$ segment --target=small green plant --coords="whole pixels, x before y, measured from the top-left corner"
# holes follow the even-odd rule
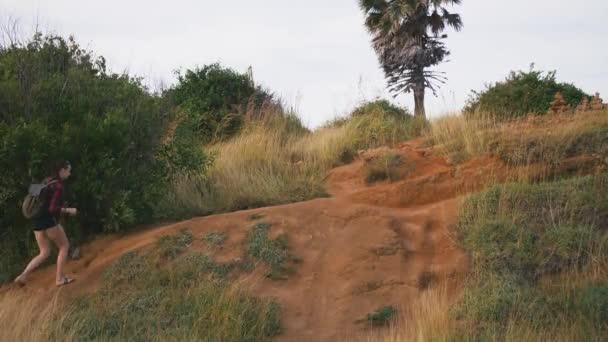
[[[184,269],[184,273],[190,273],[193,279],[202,274],[210,274],[214,276],[218,279],[223,279],[234,269],[236,265],[231,263],[229,264],[218,264],[211,256],[204,254],[196,253],[194,254],[186,255],[179,260],[179,265],[175,266]]]
[[[163,236],[157,240],[157,247],[161,257],[168,259],[174,259],[180,254],[191,244],[193,240],[193,236],[191,232],[185,229],[176,234]]]
[[[103,272],[102,277],[104,284],[115,285],[121,283],[128,283],[144,276],[150,271],[148,263],[136,252],[127,252],[121,256],[115,261]]]
[[[338,157],[339,161],[338,165],[343,165],[351,163],[355,159],[356,155],[356,153],[353,148],[346,148],[341,151],[341,152]]]
[[[598,325],[602,325],[608,329],[608,284],[607,280],[602,282],[596,282],[582,288],[574,297],[577,304],[580,314],[588,316],[589,319],[594,322],[602,322]]]
[[[397,313],[397,309],[392,306],[384,306],[371,313],[367,314],[367,321],[373,326],[377,326],[388,325],[393,319]]]
[[[226,233],[222,232],[210,232],[204,238],[208,245],[212,247],[219,247],[223,245],[226,241],[228,237]]]
[[[376,157],[366,164],[366,170],[367,174],[366,179],[367,183],[372,183],[385,180],[395,181],[401,178],[401,168],[403,165],[403,160],[398,154],[389,153]]]
[[[246,246],[248,255],[267,264],[271,268],[267,276],[273,280],[286,279],[288,274],[293,273],[293,268],[290,264],[300,261],[289,252],[287,236],[284,233],[273,240],[269,239],[268,235],[271,225],[267,223],[258,223],[254,225],[249,233]]]
[[[254,213],[249,216],[249,219],[253,221],[261,219],[261,218],[265,217],[265,215],[261,213]]]

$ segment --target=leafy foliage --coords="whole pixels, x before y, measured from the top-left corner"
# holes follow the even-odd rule
[[[13,43],[0,49],[0,166],[5,173],[0,181],[0,233],[1,238],[0,277],[6,279],[17,272],[25,259],[34,252],[35,245],[31,236],[30,223],[24,220],[20,211],[20,204],[29,184],[53,175],[52,165],[59,160],[69,160],[73,167],[73,176],[67,182],[68,205],[78,207],[80,215],[68,222],[69,237],[77,242],[96,232],[119,231],[138,223],[146,222],[155,217],[156,203],[174,176],[201,170],[208,164],[208,159],[200,148],[194,148],[192,143],[197,141],[186,121],[180,121],[171,139],[163,140],[167,127],[178,115],[163,98],[150,94],[139,79],[106,72],[104,59],[82,49],[73,38],[65,39],[59,36],[37,34],[27,43]]]
[[[502,82],[487,86],[485,90],[479,92],[473,91],[468,100],[464,109],[465,113],[472,114],[479,111],[493,113],[501,118],[519,117],[531,113],[542,114],[546,113],[557,92],[561,92],[566,102],[572,106],[578,105],[584,96],[590,97],[572,84],[556,82],[555,71],[545,73],[541,71],[531,70],[527,72],[521,71],[513,72]]]
[[[356,143],[356,148],[370,148],[391,145],[403,141],[420,134],[422,127],[426,124],[426,120],[413,117],[407,109],[400,108],[383,99],[379,99],[372,101],[363,103],[352,111],[351,118],[344,122],[353,133]]]
[[[273,95],[263,88],[255,86],[249,76],[224,67],[217,63],[187,71],[183,74],[178,74],[178,84],[168,92],[173,100],[174,104],[182,107],[196,120],[200,136],[206,141],[210,141],[234,135],[241,128],[243,114],[250,105],[257,108],[267,105],[279,106]]]
[[[411,119],[411,114],[406,108],[402,108],[398,107],[385,99],[379,99],[363,103],[354,109],[351,115],[353,117],[358,117],[368,115],[376,115],[383,114],[387,116],[403,119]]]

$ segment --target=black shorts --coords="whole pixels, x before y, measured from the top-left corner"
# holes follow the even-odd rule
[[[38,217],[37,217],[33,220],[34,226],[34,230],[37,231],[42,231],[47,229],[52,228],[58,225],[58,223],[55,217],[49,214],[44,214]]]

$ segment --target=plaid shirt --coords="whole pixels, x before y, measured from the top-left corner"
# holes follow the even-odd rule
[[[64,185],[60,177],[56,177],[49,180],[57,182],[48,186],[45,190],[44,194],[45,198],[44,207],[49,214],[56,217],[59,217],[64,204]]]

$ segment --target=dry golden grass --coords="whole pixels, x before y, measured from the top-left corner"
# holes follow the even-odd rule
[[[214,157],[213,165],[206,175],[184,178],[175,180],[174,191],[165,198],[164,207],[169,207],[180,216],[214,213],[296,202],[327,196],[323,184],[324,177],[330,168],[352,161],[359,149],[396,144],[411,137],[409,121],[380,113],[374,113],[344,120],[340,125],[330,125],[311,132],[303,128],[296,117],[292,115],[276,115],[269,113],[254,120],[248,120],[241,133],[229,140],[206,147]]]
[[[454,299],[449,296],[445,286],[441,286],[424,292],[413,302],[405,303],[401,306],[399,320],[386,331],[382,331],[374,334],[367,339],[368,342],[393,342],[410,341],[414,342],[435,341],[449,341],[454,332],[455,327],[454,322],[450,317],[450,307]]]
[[[491,115],[480,113],[474,117],[453,114],[442,117],[432,122],[426,136],[434,146],[455,162],[459,162],[474,157],[489,153],[496,154],[509,164],[520,165],[527,165],[539,162],[554,163],[568,157],[574,153],[582,154],[586,153],[593,154],[605,153],[604,149],[606,144],[605,133],[608,129],[608,110],[573,114],[548,115],[541,117],[535,116],[507,121],[500,121]]]
[[[13,291],[0,296],[0,341],[49,341],[52,337],[57,335],[57,331],[55,321],[62,319],[65,314],[57,296],[43,295],[33,295],[29,293],[21,293]],[[74,340],[70,334],[61,334],[63,341],[69,341]]]
[[[467,118],[459,114],[448,114],[437,119],[431,122],[430,128],[426,135],[436,147],[446,154],[458,160],[462,160],[485,153],[490,139],[487,132],[496,130],[500,124],[489,115],[481,115],[475,118]]]

